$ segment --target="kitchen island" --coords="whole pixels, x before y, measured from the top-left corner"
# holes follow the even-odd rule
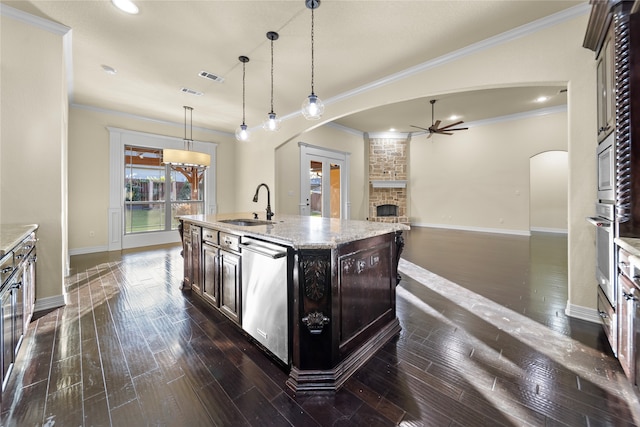
[[[236,213],[220,215],[192,215],[180,217],[185,272],[183,285],[234,322],[278,363],[289,370],[288,386],[295,391],[336,390],[379,349],[401,330],[395,311],[395,288],[399,280],[397,268],[403,245],[402,231],[410,228],[405,225],[287,215],[280,215],[268,222],[262,215]]]

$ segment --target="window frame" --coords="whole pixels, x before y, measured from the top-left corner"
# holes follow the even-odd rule
[[[125,234],[125,224],[124,220],[125,210],[124,202],[125,182],[124,176],[125,172],[124,151],[125,146],[131,146],[161,149],[167,148],[184,149],[184,141],[180,138],[111,127],[107,127],[110,137],[110,172],[108,224],[108,251],[119,250],[161,244],[176,243],[180,241],[179,233],[175,230]],[[198,141],[193,141],[192,150],[208,153],[211,157],[211,165],[205,173],[204,214],[212,214],[217,212],[216,197],[216,161],[217,143]]]

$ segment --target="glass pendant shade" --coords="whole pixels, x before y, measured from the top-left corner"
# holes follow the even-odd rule
[[[324,105],[322,101],[313,93],[308,96],[302,104],[302,113],[307,120],[319,120],[324,112]]]
[[[237,140],[240,141],[249,141],[250,137],[250,133],[248,130],[247,125],[243,123],[236,130],[235,135]]]
[[[278,131],[280,128],[281,124],[281,120],[277,117],[275,113],[271,112],[272,113],[269,113],[267,118],[263,123],[263,129],[267,130],[268,131]]]

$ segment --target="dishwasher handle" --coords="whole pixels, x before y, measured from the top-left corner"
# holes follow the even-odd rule
[[[256,240],[244,240],[240,245],[242,248],[242,250],[248,250],[248,251],[274,259],[285,257],[287,254],[286,248],[274,245],[268,244],[268,243]]]

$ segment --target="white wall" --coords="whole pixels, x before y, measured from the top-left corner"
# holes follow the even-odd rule
[[[568,193],[567,189],[568,179],[568,153],[564,151],[548,151],[533,156],[530,160],[530,227],[532,231],[555,232],[566,232],[568,215]]]
[[[418,225],[520,234],[528,234],[530,229],[529,216],[529,158],[542,151],[567,149],[567,116],[565,112],[473,127],[452,136],[440,135],[414,137],[411,142],[409,203],[411,224]]]
[[[97,249],[106,250],[108,243],[109,175],[109,135],[108,126],[124,129],[182,138],[184,133],[184,124],[159,123],[125,115],[74,107],[73,106],[70,110],[69,137],[69,243],[71,251],[80,252],[91,252]],[[193,127],[193,139],[218,143],[215,169],[217,184],[217,201],[218,212],[235,212],[236,197],[234,180],[236,164],[235,149],[235,139]]]
[[[297,141],[304,132],[340,117],[383,104],[453,92],[518,85],[547,84],[568,84],[567,134],[569,158],[568,260],[569,288],[568,313],[580,315],[574,308],[596,309],[594,265],[595,251],[593,243],[594,231],[583,218],[592,215],[595,183],[594,150],[597,140],[592,126],[596,119],[595,88],[596,78],[594,53],[582,47],[589,15],[585,14],[564,22],[488,46],[467,55],[452,56],[397,80],[389,79],[384,82],[336,99],[325,99],[325,115],[320,123],[309,123],[300,116],[286,120],[277,135],[254,135],[255,142],[239,145],[237,154],[246,169],[259,170],[270,163],[272,168],[263,170],[264,181],[271,185],[275,180],[275,149],[285,141]],[[236,178],[238,193],[249,194],[256,189],[251,178],[237,172]],[[250,200],[239,200],[237,207],[240,211],[251,210]],[[521,224],[507,224],[506,227],[526,228]],[[493,212],[491,219],[500,218],[500,213]],[[412,144],[411,159],[416,158]],[[276,199],[284,196],[278,191]],[[413,211],[410,215],[422,215]]]
[[[1,128],[0,191],[1,206],[0,217],[3,224],[39,224],[37,273],[36,310],[63,304],[63,284],[67,254],[67,171],[66,166],[67,144],[67,115],[66,72],[63,57],[63,28],[58,31],[47,31],[2,15],[0,19],[1,111],[2,124]]]
[[[320,147],[350,153],[350,172],[349,181],[350,185],[351,219],[365,220],[367,214],[365,190],[368,184],[367,170],[365,160],[365,143],[363,137],[328,126],[323,126],[305,133],[296,139],[283,144],[275,150],[275,166],[277,201],[275,212],[285,214],[299,214],[300,174],[300,149],[297,142],[301,142]]]

